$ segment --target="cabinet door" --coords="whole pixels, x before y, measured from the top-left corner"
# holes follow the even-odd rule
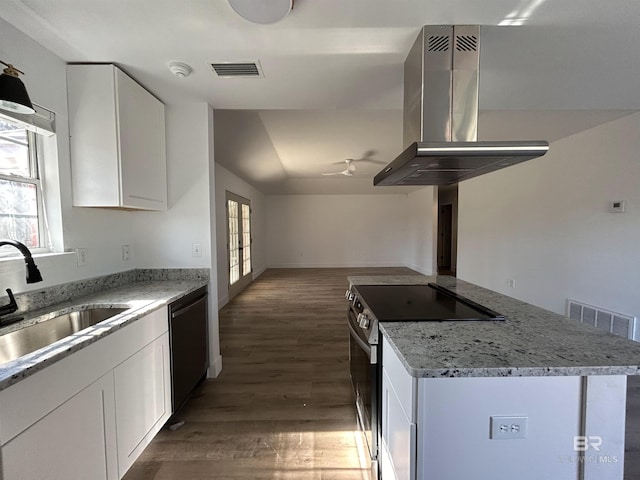
[[[416,424],[409,419],[398,396],[395,391],[386,369],[383,368],[382,397],[382,449],[381,468],[383,480],[415,480],[416,458]]]
[[[115,78],[113,65],[67,65],[67,80],[70,136],[71,175],[74,206],[119,206],[119,177],[118,124],[115,100]]]
[[[135,460],[171,415],[169,356],[168,334],[166,333],[117,366],[114,371],[118,457],[120,476],[123,476]]]
[[[111,447],[115,441],[115,426],[112,421],[113,401],[113,376],[109,373],[78,393],[2,447],[2,464],[4,480],[118,480],[117,460]]]
[[[117,68],[116,75],[119,145],[120,151],[121,201],[123,206],[160,210],[166,208],[166,166],[164,105],[137,83]]]

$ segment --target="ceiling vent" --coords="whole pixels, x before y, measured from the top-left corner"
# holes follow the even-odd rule
[[[264,77],[260,64],[257,60],[256,62],[220,62],[211,64],[212,68],[219,77]]]

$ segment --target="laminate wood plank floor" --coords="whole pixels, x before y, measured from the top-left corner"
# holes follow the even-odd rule
[[[348,334],[344,293],[348,286],[347,275],[410,274],[415,272],[406,268],[349,268],[345,269],[269,269],[219,312],[220,344],[224,370],[218,378],[206,380],[180,414],[185,426],[174,431],[164,428],[146,449],[124,478],[128,480],[234,480],[238,479],[319,480],[368,480],[368,466],[359,454],[357,429],[351,395],[348,359]]]
[[[348,365],[348,332],[346,324],[346,303],[342,300],[349,275],[416,273],[404,268],[375,269],[269,269],[219,312],[220,340],[224,370],[218,378],[205,381],[180,414],[186,425],[175,431],[164,428],[146,449],[123,480],[308,480],[363,480],[368,478],[366,466],[358,454],[355,418],[352,405]],[[640,377],[629,377],[627,400],[627,424],[624,480],[640,480]]]

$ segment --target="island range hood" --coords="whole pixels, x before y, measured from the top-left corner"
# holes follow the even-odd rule
[[[472,25],[458,26],[424,26],[409,53],[404,65],[404,87],[403,138],[406,149],[374,178],[374,185],[449,185],[512,165],[544,155],[549,149],[548,141],[477,141],[480,27]]]

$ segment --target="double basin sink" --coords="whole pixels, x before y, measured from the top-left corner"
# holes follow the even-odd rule
[[[70,312],[56,314],[48,314],[51,318],[46,319],[12,332],[0,336],[0,365],[45,347],[57,341],[88,328],[117,315],[129,309],[129,307],[94,307],[80,306]]]

